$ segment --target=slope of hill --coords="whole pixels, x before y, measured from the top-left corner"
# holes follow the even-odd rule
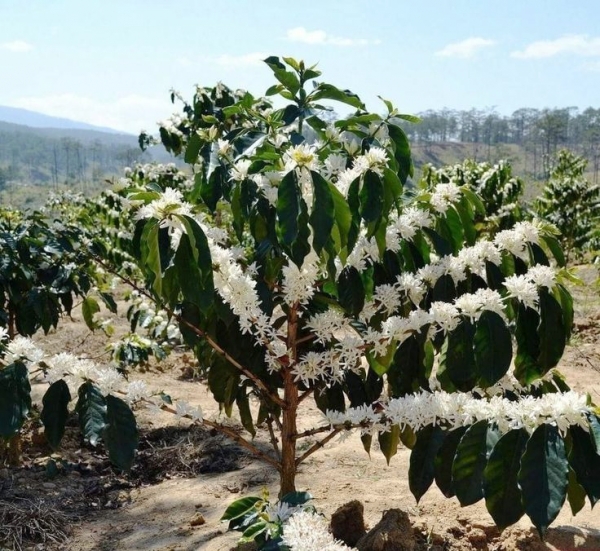
[[[25,109],[5,106],[0,106],[0,120],[9,123],[37,128],[68,129],[93,130],[113,134],[124,134],[126,133],[106,127],[96,126],[78,121],[51,116]]]

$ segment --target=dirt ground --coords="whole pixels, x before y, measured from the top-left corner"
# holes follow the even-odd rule
[[[35,432],[26,436],[34,441],[25,443],[25,462],[22,468],[0,469],[0,503],[33,504],[43,499],[46,507],[57,514],[56,523],[64,529],[65,537],[56,536],[57,541],[26,545],[22,549],[63,549],[73,551],[145,550],[222,551],[233,549],[240,534],[228,532],[219,520],[229,502],[245,495],[258,495],[266,487],[274,497],[277,493],[277,473],[226,439],[166,413],[153,414],[143,409],[137,413],[142,438],[136,464],[129,477],[115,476],[105,456],[81,447],[74,426],[68,428],[64,449],[53,457]],[[590,510],[589,504],[574,518],[567,503],[548,533],[546,542],[542,544],[527,517],[499,535],[482,502],[462,509],[456,499],[447,499],[433,486],[418,505],[409,490],[407,476],[410,451],[401,447],[389,466],[376,448],[367,456],[356,433],[346,440],[333,440],[303,465],[297,480],[297,489],[311,492],[316,507],[329,517],[338,507],[356,498],[364,504],[366,525],[373,527],[386,509],[403,508],[425,540],[421,549],[456,550],[544,550],[600,549],[600,510]],[[576,331],[559,368],[576,391],[589,392],[596,403],[600,403],[600,294],[593,284],[598,275],[596,270],[589,267],[578,270],[587,285],[572,289],[576,297]],[[175,398],[201,405],[206,416],[217,415],[217,408],[203,382],[182,376],[185,361],[173,354],[166,363],[131,375],[145,381],[152,389],[165,390]],[[101,357],[106,341],[99,335],[90,335],[76,315],[73,321],[60,324],[58,330],[40,339],[48,352],[66,351]],[[307,428],[319,422],[320,413],[309,407],[302,415],[302,422]],[[269,445],[267,432],[260,429],[255,440],[260,445]],[[34,392],[41,393],[46,385],[34,384]]]

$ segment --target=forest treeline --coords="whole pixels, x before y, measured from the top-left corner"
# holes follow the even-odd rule
[[[446,109],[426,111],[418,114],[422,121],[417,124],[405,123],[403,126],[412,143],[426,150],[432,144],[457,143],[477,145],[476,151],[481,160],[492,160],[492,151],[496,146],[513,144],[522,148],[522,153],[526,158],[522,164],[526,169],[526,176],[535,179],[546,179],[551,169],[549,160],[562,148],[567,148],[588,159],[588,169],[593,175],[593,180],[597,184],[600,167],[600,108],[596,109],[590,107],[582,111],[575,107],[544,109],[522,108],[507,116],[499,114],[494,108],[486,109],[456,110]]]
[[[113,134],[88,130],[36,128],[0,122],[0,190],[12,185],[25,184],[51,186],[68,185],[82,191],[91,185],[102,181],[108,177],[121,174],[125,166],[130,166],[137,162],[147,162],[152,159],[151,154],[142,152],[138,145],[136,136],[123,134]]]

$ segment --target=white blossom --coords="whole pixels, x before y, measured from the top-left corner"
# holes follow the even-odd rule
[[[443,214],[448,210],[449,206],[453,204],[459,200],[461,195],[461,190],[456,184],[450,183],[445,183],[443,184],[438,184],[431,195],[430,202],[431,206],[439,213]]]
[[[291,551],[347,551],[351,549],[343,543],[339,542],[329,533],[327,521],[321,515],[303,510],[292,515],[284,525],[283,542]]]
[[[515,298],[530,308],[536,308],[538,301],[538,292],[536,284],[531,281],[526,275],[513,275],[508,277],[504,281],[504,285],[509,294],[509,296]]]

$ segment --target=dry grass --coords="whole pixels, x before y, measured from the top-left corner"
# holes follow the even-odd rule
[[[0,544],[16,551],[24,550],[24,546],[29,547],[33,544],[42,544],[42,549],[63,548],[68,539],[69,533],[69,526],[73,522],[73,518],[57,510],[53,506],[43,499],[15,499],[8,501],[0,500]]]

